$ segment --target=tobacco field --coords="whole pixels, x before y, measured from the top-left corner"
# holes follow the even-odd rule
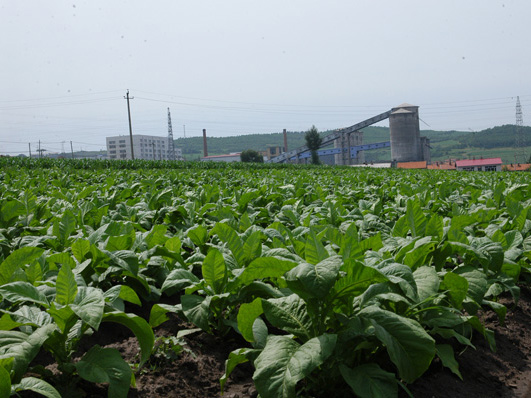
[[[495,351],[497,339],[478,314],[492,310],[500,324],[531,280],[531,190],[528,173],[415,171],[302,166],[234,165],[132,161],[75,161],[2,158],[0,164],[0,396],[44,396],[49,398],[83,396],[89,384],[113,398],[131,396],[142,373],[161,365],[170,366],[181,356],[193,354],[194,348],[185,343],[205,335],[234,344],[224,360],[224,371],[213,397],[230,388],[232,377],[242,368],[251,372],[254,391],[262,398],[323,397],[393,397],[410,395],[409,389],[436,361],[461,380],[459,352],[473,349],[479,338]],[[125,359],[119,350],[98,340],[100,332],[111,325],[125,329],[133,336],[137,356]],[[161,328],[171,332],[162,337],[156,332]],[[180,328],[171,329],[178,319]]]

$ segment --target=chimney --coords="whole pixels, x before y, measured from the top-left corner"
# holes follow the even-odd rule
[[[203,141],[204,153],[204,157],[207,157],[208,155],[207,144],[206,129],[203,129]]]
[[[288,152],[287,136],[287,132],[286,129],[283,129],[284,145],[284,152]]]

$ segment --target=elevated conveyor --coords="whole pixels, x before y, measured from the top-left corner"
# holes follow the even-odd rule
[[[386,119],[391,115],[391,110],[388,111],[365,120],[352,126],[337,130],[323,138],[321,146],[322,147],[328,146],[336,140],[340,138],[345,134],[348,134],[362,129]],[[302,146],[298,148],[280,155],[267,161],[267,163],[278,163],[285,162],[288,160],[304,158],[310,156],[301,156],[304,154],[309,152],[308,146]],[[336,149],[324,150],[327,151],[332,151],[339,149],[339,152],[333,152],[336,153],[341,153],[341,148],[334,148]],[[333,154],[328,152],[325,154]]]

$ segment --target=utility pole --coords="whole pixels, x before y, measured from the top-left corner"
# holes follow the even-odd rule
[[[32,158],[31,147],[31,143],[28,143],[29,151],[29,156],[30,160]]]
[[[74,159],[74,155],[72,141],[70,141],[71,151],[72,159]]]
[[[152,158],[153,160],[157,159],[154,157],[156,156],[155,151],[155,143],[153,140],[152,145],[152,149],[153,153]]]
[[[135,159],[134,156],[133,142],[132,127],[131,120],[130,105],[129,101],[130,99],[134,99],[134,97],[129,98],[129,90],[127,90],[125,99],[126,97],[127,101],[128,116],[129,124],[130,139],[131,149],[131,157],[133,161]]]
[[[40,141],[39,139],[38,151],[39,153],[39,158],[43,157],[42,156]]]
[[[186,138],[186,133],[185,126],[183,123],[183,130],[184,138]]]

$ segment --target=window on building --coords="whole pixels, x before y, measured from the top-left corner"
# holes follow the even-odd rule
[[[117,142],[113,140],[114,141],[109,141],[109,144],[114,144]]]
[[[463,167],[463,171],[474,171],[474,167]]]
[[[125,143],[125,140],[119,140],[119,143]]]
[[[116,148],[116,145],[109,145],[109,148]]]
[[[493,165],[488,165],[490,166],[485,166],[485,171],[497,171],[497,166]]]
[[[110,153],[112,154],[116,154],[116,150],[111,150]]]

